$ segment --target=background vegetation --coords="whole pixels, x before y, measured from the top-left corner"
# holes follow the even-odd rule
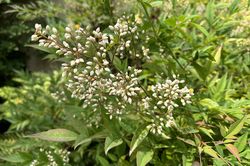
[[[115,165],[142,165],[213,165],[217,166],[226,165],[250,165],[249,135],[250,89],[250,56],[249,48],[250,44],[249,33],[250,13],[248,1],[232,0],[126,0],[79,0],[18,2],[10,0],[0,0],[1,9],[0,46],[0,64],[1,82],[0,95],[2,103],[0,107],[1,130],[0,141],[0,165],[52,165],[100,165],[104,166]],[[90,92],[86,88],[91,81],[83,82],[79,89],[75,76],[80,77],[79,73],[92,66],[92,60],[102,51],[99,40],[108,42],[104,46],[107,53],[101,63],[108,64],[108,71],[102,75],[100,79],[111,80],[112,84],[108,85],[103,91],[94,91],[94,97],[81,97]],[[191,102],[183,105],[183,96],[173,101],[180,106],[173,109],[162,107],[160,96],[166,94],[174,95],[164,88],[154,96],[154,90],[164,85],[165,81],[170,82],[176,79],[186,81],[177,88],[189,88],[184,94],[190,94]],[[138,84],[140,91],[134,88],[136,95],[132,95],[131,102],[119,94],[119,84],[117,80],[119,76],[129,78],[135,77],[138,81],[125,89]],[[134,34],[125,34],[123,38],[115,28],[118,23],[122,26],[137,27]],[[29,62],[30,57],[38,56],[41,71],[48,72],[34,72]],[[88,52],[78,52],[77,59],[75,55],[63,49],[73,49],[77,42],[82,44]],[[78,42],[77,33],[81,26],[88,35],[82,36]],[[50,36],[60,44],[59,48],[54,45],[46,44]],[[76,68],[74,64],[79,57],[83,59],[84,63]],[[107,87],[114,87],[113,94],[106,93]],[[30,40],[31,36],[40,40],[36,43]],[[51,27],[43,34],[46,24]],[[95,106],[92,99],[96,99],[100,102]],[[93,35],[95,39],[88,39],[89,35]],[[108,99],[101,100],[100,94]],[[88,40],[96,44],[86,44]],[[87,72],[91,76],[92,67]],[[135,69],[142,70],[137,74]],[[153,100],[148,102],[147,97]],[[145,104],[150,104],[146,109]],[[109,75],[115,75],[115,79]],[[62,68],[57,67],[62,64]]]

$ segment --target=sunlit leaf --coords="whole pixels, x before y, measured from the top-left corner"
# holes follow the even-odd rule
[[[43,132],[38,133],[26,136],[27,137],[38,138],[43,140],[59,142],[65,142],[72,141],[76,140],[77,136],[79,135],[74,132],[66,129],[53,129]]]
[[[246,133],[244,134],[238,138],[234,145],[238,150],[240,152],[242,152],[246,147],[247,143],[248,133]]]
[[[239,152],[237,148],[232,144],[227,144],[225,145],[228,150],[240,161],[241,161],[239,154]]]
[[[152,158],[153,158],[153,154],[154,154],[153,150],[145,150],[143,151],[138,151],[136,155],[136,160],[137,166],[144,166],[148,163],[149,163]]]
[[[215,151],[209,146],[204,146],[203,149],[204,153],[205,153],[213,157],[218,159],[219,157],[218,158],[218,153]]]
[[[229,138],[239,133],[243,127],[244,123],[247,118],[247,116],[244,116],[243,118],[237,121],[233,124],[231,125],[225,137],[225,138]]]
[[[104,150],[105,148],[105,153],[107,156],[108,151],[113,148],[122,144],[123,142],[123,140],[121,138],[117,139],[112,139],[111,137],[107,137],[105,141],[105,145]]]
[[[133,152],[138,146],[146,137],[148,135],[150,128],[148,127],[142,127],[138,129],[132,139],[130,147],[129,155],[131,155]]]

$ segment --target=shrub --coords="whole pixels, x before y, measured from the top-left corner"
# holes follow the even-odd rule
[[[45,102],[53,102],[53,106],[60,108],[60,118],[45,120],[44,124],[49,124],[46,129],[36,124],[22,131],[26,137],[19,140],[34,141],[44,143],[37,146],[19,150],[2,159],[9,161],[17,156],[17,159],[11,161],[36,165],[43,164],[48,161],[50,165],[85,165],[179,165],[247,165],[249,161],[249,152],[248,137],[250,96],[248,91],[249,69],[249,53],[246,49],[248,28],[246,24],[248,17],[242,18],[243,14],[248,13],[248,3],[237,1],[231,3],[222,1],[197,2],[187,1],[147,1],[137,0],[136,6],[119,18],[113,24],[100,27],[90,26],[83,28],[72,25],[67,26],[64,31],[50,26],[43,27],[39,24],[35,24],[35,33],[30,37],[34,41],[38,41],[38,47],[56,54],[55,59],[62,61],[62,78],[50,83],[51,87],[46,93],[41,93],[40,97],[51,96]],[[25,155],[29,149],[48,148],[45,153],[46,159],[41,158],[39,150],[33,151],[35,158]],[[45,104],[41,112],[48,118],[54,117],[52,108],[47,114],[46,111],[50,105]],[[30,102],[18,104],[18,106],[26,106]],[[107,6],[112,6],[110,1],[105,1]],[[16,116],[9,116],[9,121]],[[40,100],[31,103],[39,104]],[[238,22],[239,17],[244,20]],[[240,63],[242,67],[234,65]],[[112,9],[107,9],[110,14]],[[36,117],[33,122],[38,122]],[[69,156],[67,151],[71,152]]]

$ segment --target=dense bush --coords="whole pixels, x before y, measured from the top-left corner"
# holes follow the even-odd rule
[[[225,0],[217,1],[184,1],[180,0],[162,1],[158,0],[118,1],[84,1],[76,0],[71,3],[67,1],[62,4],[69,6],[70,10],[63,10],[61,5],[45,9],[42,2],[36,6],[36,10],[26,10],[35,6],[15,7],[13,8],[27,18],[37,17],[31,13],[39,12],[39,8],[48,20],[55,19],[53,22],[47,21],[48,25],[35,24],[35,31],[30,40],[38,42],[31,46],[49,53],[47,58],[61,62],[62,70],[49,74],[35,73],[31,74],[19,73],[15,81],[23,85],[19,88],[5,87],[0,89],[0,96],[6,99],[5,103],[0,106],[1,116],[12,123],[11,127],[1,138],[0,157],[4,165],[100,165],[106,166],[113,165],[215,165],[250,165],[250,151],[248,138],[249,128],[250,95],[249,90],[250,70],[249,41],[248,37],[250,30],[248,26],[250,19],[249,5],[247,1],[229,1]],[[85,11],[81,16],[79,11]]]

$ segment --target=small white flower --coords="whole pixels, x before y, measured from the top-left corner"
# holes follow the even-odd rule
[[[34,35],[31,36],[31,40],[34,41],[36,41],[40,38],[38,36],[34,34]]]
[[[63,45],[68,48],[70,48],[68,43],[65,41],[63,41]]]
[[[67,27],[64,29],[68,32],[71,32],[71,28]]]

